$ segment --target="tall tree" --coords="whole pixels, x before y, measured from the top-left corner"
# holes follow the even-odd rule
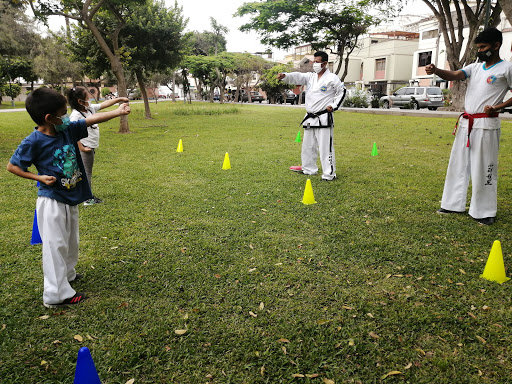
[[[298,1],[264,0],[264,1],[246,3],[238,8],[236,15],[240,16],[251,15],[251,21],[243,25],[239,30],[244,31],[254,30],[260,34],[262,43],[283,49],[290,48],[304,43],[311,44],[314,49],[325,49],[330,48],[332,52],[338,55],[340,60],[335,72],[339,75],[343,58],[347,63],[351,53],[357,45],[359,37],[368,31],[369,26],[380,23],[379,17],[370,14],[370,6],[384,1],[359,0],[355,2],[350,0],[320,0]],[[346,76],[347,66],[341,76],[342,80]]]
[[[222,25],[218,23],[216,19],[212,17],[210,17],[210,19],[211,27],[213,31],[215,48],[214,49],[214,54],[216,55],[220,52],[219,49],[226,50],[225,47],[225,41],[226,43],[225,35],[230,31],[227,27]]]
[[[187,38],[189,42],[190,48],[190,53],[193,55],[199,55],[206,56],[213,55],[226,51],[227,41],[223,35],[217,35],[213,32],[207,31],[200,32],[194,31],[188,34]]]
[[[455,0],[451,1],[443,0],[422,0],[430,9],[438,21],[439,28],[445,42],[447,58],[448,63],[451,70],[457,70],[470,63],[475,60],[475,50],[473,42],[485,20],[487,3],[489,0],[470,1],[466,0]],[[464,103],[464,97],[466,86],[465,82],[457,81],[453,83],[452,102],[452,108],[456,110],[462,110]],[[495,26],[499,24],[501,9],[500,3],[492,4],[491,2],[490,26]],[[464,35],[467,27],[467,37]]]
[[[512,2],[509,0],[498,0],[498,1],[502,8],[505,15],[509,22],[510,23],[512,24]]]
[[[91,0],[62,0],[57,2],[52,0],[20,0],[29,5],[34,13],[35,16],[44,21],[50,15],[59,15],[77,21],[80,27],[90,30],[95,40],[108,59],[112,71],[116,77],[118,84],[119,96],[127,96],[126,82],[123,64],[125,58],[123,55],[123,48],[120,43],[119,36],[121,31],[126,25],[126,21],[132,11],[132,7],[137,5],[144,4],[146,0],[99,0],[95,1]],[[126,116],[121,116],[119,133],[128,133],[129,129],[128,120]],[[102,16],[101,20],[108,20],[99,24],[97,17],[100,13]]]

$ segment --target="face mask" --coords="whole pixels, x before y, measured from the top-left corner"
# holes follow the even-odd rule
[[[67,129],[70,124],[70,120],[68,115],[67,113],[59,117],[60,120],[61,118],[62,124],[54,124],[54,126],[57,132],[61,132]]]
[[[317,62],[313,63],[313,71],[318,74],[319,73],[321,72],[323,68],[322,67],[322,63],[318,63]]]
[[[481,51],[477,52],[477,56],[480,61],[485,62],[489,60],[492,55],[493,55],[494,51],[490,49],[489,49],[485,51]]]
[[[83,100],[79,100],[83,102],[83,104],[81,104],[85,107],[89,107],[90,104],[89,101]]]

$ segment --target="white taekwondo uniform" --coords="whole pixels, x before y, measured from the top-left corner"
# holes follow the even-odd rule
[[[448,166],[441,205],[441,208],[452,211],[465,212],[467,192],[470,177],[472,181],[472,194],[469,211],[469,215],[476,219],[495,217],[497,210],[497,202],[498,154],[501,122],[499,117],[482,117],[486,105],[495,105],[501,103],[508,90],[512,88],[512,63],[501,61],[486,69],[485,63],[474,63],[462,68],[468,82],[465,100],[465,113],[459,121],[459,125],[453,145]],[[471,130],[470,122],[474,122]]]
[[[346,92],[344,85],[336,74],[331,73],[328,68],[319,79],[317,73],[302,73],[298,72],[286,73],[284,78],[282,79],[285,83],[306,86],[306,100],[305,105],[307,113],[303,121],[304,133],[301,157],[302,165],[302,171],[306,174],[315,174],[318,172],[317,159],[319,151],[322,168],[322,179],[331,180],[336,177],[335,154],[333,143],[333,128],[334,124],[332,114],[326,111],[327,106],[332,106],[334,111],[340,107]]]

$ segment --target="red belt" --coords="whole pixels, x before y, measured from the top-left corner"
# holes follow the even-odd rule
[[[500,113],[496,112],[490,114],[482,113],[472,114],[468,114],[467,112],[463,112],[459,117],[455,125],[455,127],[453,131],[453,135],[455,135],[457,131],[460,118],[464,118],[469,120],[468,125],[468,138],[467,147],[469,147],[470,142],[469,137],[474,123],[474,119],[477,118],[481,118],[498,117]]]

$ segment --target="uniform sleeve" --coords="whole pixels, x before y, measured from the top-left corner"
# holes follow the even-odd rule
[[[14,165],[20,167],[23,171],[27,172],[29,167],[34,163],[34,161],[37,157],[36,149],[32,141],[30,136],[25,138],[18,147],[15,151],[9,162]]]
[[[77,121],[84,118],[78,110],[74,109],[73,109],[69,117],[70,117],[70,121]]]
[[[471,77],[473,70],[476,64],[477,65],[483,65],[480,63],[472,63],[467,66],[462,68],[461,70],[465,75],[466,79],[470,77]]]
[[[343,82],[341,82],[341,81],[337,75],[334,76],[335,79],[333,85],[335,89],[335,95],[332,106],[334,110],[336,110],[340,108],[341,104],[342,104],[346,93],[346,89]]]
[[[77,121],[72,121],[69,126],[68,129],[74,141],[76,142],[88,136],[88,132],[86,122],[83,118]]]
[[[309,75],[305,73],[297,72],[293,72],[291,73],[285,73],[285,77],[282,81],[288,84],[303,85],[307,84],[309,77]]]

